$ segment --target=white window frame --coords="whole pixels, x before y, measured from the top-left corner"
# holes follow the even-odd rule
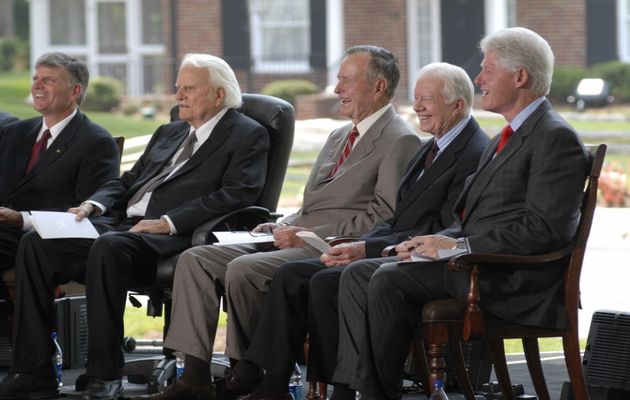
[[[618,35],[618,53],[621,61],[626,62],[630,62],[630,6],[626,0],[617,0]]]
[[[250,32],[251,54],[253,63],[252,68],[255,73],[276,73],[280,74],[293,73],[308,73],[310,70],[310,65],[308,55],[304,61],[295,62],[297,61],[274,62],[264,61],[262,33],[261,32],[264,26],[259,14],[255,8],[252,0],[248,0],[248,10],[250,21]],[[280,21],[273,27],[298,27],[306,24],[306,30],[310,38],[310,29],[311,31],[310,17],[305,22],[288,20]],[[304,50],[305,54],[310,54],[310,39],[307,46]],[[292,0],[272,0],[275,1],[285,1],[289,2]],[[322,1],[320,0],[306,0],[309,1]]]
[[[412,101],[416,79],[417,71],[428,63],[441,61],[442,55],[441,18],[441,8],[439,0],[407,0],[407,14],[409,17],[407,21],[408,75],[408,98]],[[418,28],[421,24],[418,20],[418,9],[421,2],[430,7],[430,16],[428,19],[430,22],[430,48],[427,52],[426,62],[421,62],[420,57],[418,34]]]

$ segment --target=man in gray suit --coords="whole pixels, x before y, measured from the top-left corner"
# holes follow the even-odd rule
[[[320,252],[302,241],[295,233],[310,230],[323,238],[332,234],[360,235],[393,214],[397,188],[406,164],[419,146],[420,141],[413,131],[394,110],[390,103],[400,77],[395,57],[387,50],[373,46],[357,46],[347,50],[341,65],[335,90],[340,100],[340,113],[352,121],[332,133],[321,151],[305,186],[302,208],[277,224],[267,224],[257,227],[256,231],[272,231],[275,242],[266,245],[203,246],[187,250],[179,259],[174,278],[172,323],[164,346],[185,353],[185,376],[163,394],[151,397],[157,399],[196,399],[210,383],[209,368],[219,312],[220,296],[226,287],[228,298],[228,345],[226,353],[233,359],[241,359],[252,335],[273,273],[286,261],[320,256]]]
[[[474,82],[480,87],[484,109],[502,114],[510,126],[492,140],[482,155],[476,172],[468,180],[454,208],[456,222],[448,228],[434,235],[416,237],[397,246],[399,258],[408,259],[412,249],[423,256],[438,257],[438,250],[460,248],[464,251],[509,254],[538,254],[561,248],[572,239],[576,231],[582,192],[588,164],[584,149],[574,130],[554,112],[545,97],[549,90],[553,69],[553,53],[547,42],[537,34],[525,28],[510,28],[493,33],[482,40],[480,46],[484,54],[482,69]],[[371,277],[359,268],[347,267],[340,281],[340,312],[342,320],[360,311],[366,315],[361,326],[348,326],[350,337],[365,337],[360,346],[360,366],[351,384],[366,399],[400,399],[403,365],[423,304],[434,299],[451,298],[467,299],[468,274],[447,272],[444,261],[383,264]],[[565,321],[562,303],[562,266],[552,263],[543,268],[523,266],[517,269],[497,268],[480,276],[481,308],[494,316],[528,325],[562,327]]]

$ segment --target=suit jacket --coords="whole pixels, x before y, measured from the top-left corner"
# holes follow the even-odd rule
[[[443,233],[455,237],[465,236],[473,252],[516,254],[539,254],[559,249],[572,240],[576,232],[583,189],[588,169],[588,158],[582,144],[574,130],[551,109],[551,105],[545,100],[513,135],[500,154],[494,157],[499,137],[494,138],[484,152],[476,173],[471,176],[455,206],[456,223]],[[495,316],[525,324],[540,326],[563,327],[566,321],[562,304],[562,280],[564,269],[558,264],[550,264],[545,268],[523,266],[517,269],[496,267],[486,268],[480,273],[481,307]],[[451,293],[464,300],[468,282],[467,273],[448,273],[447,283]],[[463,211],[465,220],[459,219]]]
[[[7,113],[0,111],[0,128],[10,123],[18,120],[18,118],[11,115]]]
[[[376,224],[392,216],[395,204],[397,189],[406,164],[420,145],[420,140],[408,124],[404,122],[392,106],[370,127],[356,144],[334,177],[327,177],[339,158],[353,125],[348,124],[332,132],[316,160],[305,187],[302,207],[296,213],[287,217],[282,221],[295,225],[313,229],[316,234],[323,238],[330,235],[360,235],[366,232]]]
[[[28,174],[25,174],[32,148],[42,124],[42,116],[9,124],[0,130],[0,205],[19,211],[42,210],[65,211],[69,208],[77,205],[104,183],[119,175],[120,156],[118,148],[113,138],[105,129],[93,123],[78,110],[75,116],[42,155],[39,161]]]
[[[269,143],[268,133],[260,124],[231,108],[220,120],[209,137],[184,165],[153,191],[145,215],[146,219],[157,219],[167,214],[177,229],[177,235],[142,234],[144,239],[161,255],[174,253],[191,246],[191,233],[200,223],[254,203],[258,198],[265,181]],[[131,196],[149,180],[161,172],[187,137],[190,125],[183,120],[160,126],[153,135],[143,154],[131,169],[120,177],[103,185],[90,199],[105,205],[109,211],[104,217],[93,218],[95,222],[110,226],[100,226],[100,230],[107,230],[125,218],[128,202]]]
[[[426,156],[433,145],[433,138],[415,154],[407,167],[399,189],[394,215],[386,221],[378,225],[361,238],[366,244],[366,254],[368,258],[379,257],[386,246],[399,243],[411,236],[430,234],[446,228],[454,221],[452,210],[455,202],[464,187],[465,179],[475,171],[482,152],[489,142],[489,138],[480,128],[475,120],[471,118],[459,135],[444,150],[427,171],[418,180],[418,175],[423,169]]]

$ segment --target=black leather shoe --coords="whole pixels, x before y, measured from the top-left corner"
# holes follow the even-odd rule
[[[217,400],[236,400],[241,396],[249,394],[255,390],[261,383],[265,375],[265,369],[258,369],[257,374],[250,376],[241,376],[233,371],[228,372],[223,379],[215,381],[216,391]]]
[[[253,394],[250,394],[240,398],[240,400],[294,400],[292,395],[288,393],[284,394],[270,395],[268,396],[264,395],[260,395],[252,393]]]
[[[141,400],[145,399],[152,400],[216,400],[215,389],[213,385],[194,386],[190,385],[182,380],[177,380],[174,384],[170,385],[164,392],[150,395],[135,397],[131,400]]]
[[[122,379],[107,380],[103,378],[91,377],[87,386],[81,396],[81,400],[116,400],[123,392]]]
[[[26,374],[16,373],[9,373],[0,384],[0,400],[19,399],[26,399],[30,400],[49,399],[58,397],[58,381],[54,378],[44,378]]]

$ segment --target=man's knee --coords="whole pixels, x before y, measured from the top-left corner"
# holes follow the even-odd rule
[[[239,287],[251,281],[251,276],[254,272],[252,267],[257,263],[256,254],[245,254],[234,259],[227,264],[226,277],[226,286],[233,287]]]
[[[387,263],[380,266],[374,273],[369,281],[368,289],[371,295],[377,295],[381,293],[386,293],[392,290],[392,277],[400,272],[397,263]]]

